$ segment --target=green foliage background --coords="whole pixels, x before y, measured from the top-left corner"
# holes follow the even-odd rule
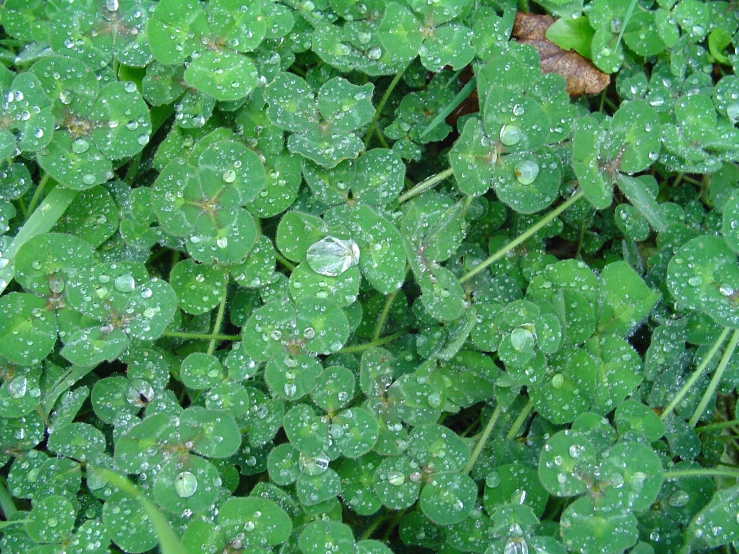
[[[98,552],[372,554],[432,551],[446,554],[735,552],[739,539],[739,423],[737,419],[739,316],[739,78],[739,7],[735,2],[688,0],[543,0],[537,5],[490,0],[4,0],[0,18],[0,546],[2,554]],[[537,51],[510,38],[516,10],[561,16],[551,39],[575,49],[612,77],[612,85],[597,97],[570,100],[562,76],[540,73]]]

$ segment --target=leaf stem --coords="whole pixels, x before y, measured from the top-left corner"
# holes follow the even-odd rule
[[[237,341],[241,339],[241,337],[237,335],[210,334],[202,333],[194,333],[174,331],[164,331],[163,336],[174,338],[181,338],[199,340],[208,340],[231,341]]]
[[[524,407],[520,412],[505,437],[506,440],[512,440],[516,438],[521,427],[533,409],[533,402],[529,399],[527,403]]]
[[[463,473],[468,474],[471,470],[483,449],[494,427],[494,426],[502,412],[501,406],[499,403],[494,410],[485,428],[479,438],[471,454],[470,458],[462,471]]]
[[[43,191],[50,177],[49,173],[44,173],[38,185],[37,186],[26,210],[26,217],[29,217],[37,205],[41,197]]]
[[[291,262],[275,249],[275,256],[278,261],[289,270],[294,271],[296,267],[292,262]]]
[[[26,242],[37,235],[48,232],[63,214],[76,196],[78,192],[61,186],[56,186],[49,193],[38,207],[33,212],[7,248],[2,254],[2,258],[8,262],[0,271],[0,295],[14,278],[14,259],[20,247]]]
[[[9,520],[16,512],[17,510],[12,498],[5,486],[5,484],[1,478],[0,481],[0,510],[2,511],[5,520]]]
[[[688,380],[683,386],[673,399],[663,411],[660,417],[663,421],[670,415],[677,405],[687,394],[696,382],[701,376],[721,347],[721,346],[731,330],[725,328],[715,342],[705,357]]]
[[[401,204],[422,193],[449,177],[453,174],[453,168],[449,168],[432,176],[418,184],[408,191],[398,197],[398,203]]]
[[[407,66],[396,74],[386,89],[377,106],[374,116],[370,123],[366,134],[364,143],[366,149],[369,143],[376,124],[381,116],[383,109],[394,89],[397,85],[405,72],[408,66]]]
[[[373,533],[377,528],[386,518],[384,514],[382,514],[374,519],[374,520],[370,525],[364,532],[360,540],[365,540],[370,538]]]
[[[691,428],[694,427],[702,416],[713,396],[721,380],[732,355],[739,341],[739,330],[735,330],[730,339],[717,368],[699,404],[696,408],[688,423]]]
[[[663,479],[671,479],[695,477],[728,477],[739,478],[739,470],[735,469],[707,468],[703,468],[699,469],[694,469],[676,470],[663,472]]]
[[[374,341],[357,345],[346,346],[338,351],[342,353],[348,353],[361,352],[370,348],[383,345],[399,338],[406,334],[406,330],[402,330],[395,333]]]
[[[372,341],[377,341],[379,338],[386,321],[392,305],[394,301],[398,291],[396,290],[389,294],[386,298],[385,303],[379,317],[372,336]]]
[[[699,427],[694,430],[698,433],[705,432],[709,431],[735,427],[739,427],[739,420],[732,420],[730,421],[726,421],[718,422]]]
[[[215,321],[213,327],[212,333],[214,336],[220,333],[221,327],[223,322],[228,294],[228,275],[225,276],[225,284]],[[207,355],[212,355],[215,350],[217,339],[215,338],[211,338],[207,351]]]
[[[584,197],[584,192],[580,190],[545,216],[538,222],[496,252],[484,261],[476,266],[460,278],[458,282],[463,283],[476,275],[505,255],[510,251],[527,240],[578,201]]]

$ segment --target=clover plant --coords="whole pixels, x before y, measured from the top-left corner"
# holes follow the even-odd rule
[[[371,554],[414,552],[502,554],[735,552],[739,546],[739,165],[739,5],[724,0],[432,0],[4,0],[0,9],[0,546],[2,554],[142,553]]]

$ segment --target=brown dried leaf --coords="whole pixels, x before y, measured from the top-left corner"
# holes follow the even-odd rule
[[[547,39],[545,33],[549,26],[553,24],[555,20],[550,16],[516,12],[512,35],[520,43],[532,45],[538,52],[540,59],[540,67],[543,73],[555,73],[563,76],[566,81],[566,90],[571,97],[576,97],[586,94],[598,94],[610,84],[610,76],[596,68],[590,61],[573,51],[566,51]]]

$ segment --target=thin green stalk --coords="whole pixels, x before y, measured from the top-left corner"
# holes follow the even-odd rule
[[[44,174],[36,188],[32,197],[26,210],[26,217],[29,217],[30,215],[36,207],[39,201],[47,183],[50,177],[49,173],[44,173]]]
[[[275,255],[277,260],[284,266],[289,270],[292,271],[294,270],[296,266],[281,254],[277,251],[275,249]]]
[[[739,427],[739,420],[733,420],[729,421],[726,421],[714,423],[699,427],[694,430],[698,433],[700,433],[715,430],[725,429],[726,428]]]
[[[460,278],[458,282],[463,283],[476,275],[505,255],[510,251],[527,240],[548,224],[578,201],[584,197],[584,193],[580,190],[560,205],[545,216],[538,222],[516,238],[497,251],[487,259],[476,266]]]
[[[0,270],[0,295],[14,278],[14,265],[15,257],[20,247],[26,242],[37,235],[48,232],[56,223],[66,210],[77,194],[77,192],[60,186],[53,188],[39,206],[33,212],[7,248],[0,255],[1,265],[6,264]]]
[[[394,89],[397,85],[408,67],[406,67],[396,74],[388,86],[388,87],[378,103],[374,116],[369,125],[365,138],[365,150],[369,143],[376,124],[381,116],[383,109]]]
[[[663,473],[663,479],[671,479],[695,477],[727,477],[739,479],[739,470],[735,469],[707,468],[700,469],[690,469],[667,471]]]
[[[720,382],[739,341],[739,330],[735,330],[732,335],[716,370],[704,394],[689,421],[690,427],[694,427],[702,416],[713,396]]]
[[[521,427],[533,409],[533,403],[530,399],[520,412],[505,437],[506,440],[512,440],[516,438]]]
[[[231,341],[237,341],[241,339],[241,336],[235,335],[212,334],[202,333],[194,333],[174,331],[164,331],[163,336],[175,338],[181,338],[197,340],[208,340]]]
[[[615,48],[617,48],[620,44],[625,30],[630,20],[638,0],[631,0],[630,4],[625,15],[624,21],[622,22],[621,27],[616,43]]]
[[[660,417],[664,421],[670,415],[677,405],[687,394],[696,382],[701,376],[719,350],[730,331],[728,328],[725,328],[714,343],[704,359],[678,393],[663,411]]]
[[[494,427],[494,426],[502,412],[500,404],[498,404],[494,410],[485,428],[479,438],[472,452],[469,460],[463,469],[463,473],[467,474],[470,472],[483,449]]]
[[[391,534],[395,527],[405,514],[409,508],[406,508],[396,513],[396,515],[391,519],[385,532],[383,535],[381,542],[386,543],[389,539]]]
[[[213,328],[212,334],[215,335],[219,333],[223,322],[228,294],[228,277],[225,277],[226,281]],[[207,352],[208,355],[212,355],[215,350],[217,339],[213,337],[210,341]]]
[[[104,478],[122,491],[136,500],[149,518],[158,540],[162,554],[187,554],[187,550],[182,545],[177,535],[169,524],[168,520],[151,500],[140,492],[138,488],[125,477],[108,469],[99,468],[95,468],[94,471],[100,474]]]
[[[360,540],[368,540],[377,528],[386,518],[384,513],[379,516],[375,518],[368,528],[364,532]]]
[[[376,126],[375,129],[375,135],[383,148],[387,149],[391,148],[390,147],[385,138],[380,128]]]
[[[476,78],[472,77],[458,93],[452,101],[444,107],[441,111],[429,124],[419,136],[423,137],[430,132],[440,124],[445,121],[447,117],[469,97],[476,88]]]
[[[15,514],[17,510],[15,505],[11,496],[7,490],[2,480],[0,480],[0,509],[4,515],[4,519],[8,520]]]
[[[398,199],[398,203],[401,204],[422,193],[449,177],[453,174],[453,169],[449,168],[441,172],[430,177],[403,194]]]
[[[377,340],[357,345],[346,346],[338,351],[342,353],[350,353],[361,352],[373,347],[380,346],[401,337],[406,334],[405,329]]]
[[[386,299],[385,303],[379,317],[372,336],[372,341],[377,341],[380,337],[381,333],[386,321],[392,305],[394,301],[398,291],[396,290],[388,295]]]

